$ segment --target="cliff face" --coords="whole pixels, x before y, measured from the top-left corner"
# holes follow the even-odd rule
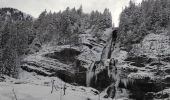
[[[21,68],[25,70],[30,72],[34,72],[41,75],[48,76],[56,76],[67,82],[72,83],[76,83],[80,85],[87,85],[86,79],[87,80],[86,74],[95,61],[99,61],[101,58],[102,51],[105,46],[106,45],[107,45],[112,29],[105,29],[107,30],[102,33],[103,35],[101,39],[98,39],[92,36],[92,33],[89,31],[86,32],[86,34],[80,34],[80,38],[82,42],[80,45],[76,46],[64,45],[60,46],[44,45],[40,51],[33,54],[28,55],[22,62]]]
[[[154,58],[159,55],[169,55],[170,53],[170,43],[169,39],[170,40],[166,33],[155,34],[151,33],[153,34],[148,34],[143,40],[140,44],[133,45],[133,47],[132,52],[138,55],[146,55],[151,57],[155,57]]]
[[[126,57],[122,62],[118,64],[118,68],[120,69],[120,80],[124,79],[123,78],[122,76],[126,76],[124,78],[132,81],[132,83],[126,82],[128,83],[126,89],[127,89],[133,94],[128,97],[130,97],[138,100],[149,99],[160,99],[164,98],[165,99],[169,97],[169,92],[167,92],[169,88],[169,84],[170,84],[167,80],[168,80],[169,74],[168,70],[170,69],[170,62],[169,57],[170,51],[169,37],[165,31],[164,33],[156,34],[150,34],[146,36],[140,44],[134,44],[131,50]],[[122,84],[121,87],[123,86]]]
[[[90,34],[90,30],[85,33],[87,34],[81,34],[80,36],[82,40],[82,44],[78,46],[63,45],[61,46],[44,45],[40,51],[34,54],[27,56],[23,61],[21,68],[27,71],[50,77],[58,77],[64,81],[71,84],[81,85],[93,87],[101,91],[101,97],[107,98],[110,97],[124,98],[141,100],[150,98],[153,99],[167,98],[168,96],[170,83],[169,82],[169,75],[170,71],[169,64],[170,66],[169,53],[170,55],[169,48],[169,37],[165,34],[150,34],[144,38],[142,42],[138,44],[133,45],[133,47],[130,52],[125,51],[118,47],[119,44],[115,44],[114,51],[112,46],[113,51],[110,60],[106,57],[108,57],[109,48],[111,44],[111,40],[110,35],[113,29],[107,29],[103,34],[103,38],[97,39]],[[115,65],[110,65],[111,60],[117,61]],[[165,91],[162,95],[161,91]]]

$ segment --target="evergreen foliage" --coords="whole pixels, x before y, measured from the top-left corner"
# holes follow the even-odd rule
[[[120,16],[119,33],[119,38],[121,42],[122,45],[126,45],[130,44],[139,43],[143,38],[145,36],[150,33],[156,33],[160,30],[168,29],[169,24],[170,20],[170,1],[168,0],[144,0],[140,3],[142,4],[136,5],[134,2],[130,1],[129,6],[124,9]]]

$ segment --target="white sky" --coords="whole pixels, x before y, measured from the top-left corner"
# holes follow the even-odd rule
[[[54,11],[58,12],[59,10],[63,10],[67,7],[70,6],[68,7],[73,8],[74,7],[79,8],[81,4],[83,7],[83,11],[87,13],[91,12],[93,10],[97,10],[103,12],[104,8],[109,8],[112,14],[113,24],[114,22],[115,26],[118,26],[119,20],[119,16],[123,8],[129,4],[127,3],[131,0],[0,0],[0,7],[11,7],[16,8],[26,13],[30,14],[35,17],[38,17],[40,13],[46,9],[48,11]],[[143,0],[132,0],[135,1],[137,3],[139,3]]]

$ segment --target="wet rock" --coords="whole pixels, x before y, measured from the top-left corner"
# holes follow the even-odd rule
[[[112,79],[108,76],[108,72],[107,69],[105,69],[102,71],[94,77],[93,78],[92,80],[94,81],[92,81],[90,86],[91,86],[97,89],[98,90],[102,91],[103,90],[107,87],[112,83]]]

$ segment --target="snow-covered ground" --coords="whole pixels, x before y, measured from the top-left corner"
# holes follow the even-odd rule
[[[100,95],[96,94],[97,90],[93,89],[94,88],[79,86],[75,86],[65,83],[61,80],[56,77],[46,77],[40,76],[34,73],[30,73],[23,71],[20,75],[20,79],[14,79],[7,77],[6,78],[5,82],[0,82],[0,100],[108,100],[110,99],[105,99]],[[51,94],[52,88],[52,84],[51,80],[55,80],[54,85],[55,83],[56,90],[55,88]],[[64,96],[64,92],[62,88],[64,87],[64,84],[66,84],[67,90],[66,88],[66,93]],[[116,99],[119,100],[124,100],[122,99]]]

